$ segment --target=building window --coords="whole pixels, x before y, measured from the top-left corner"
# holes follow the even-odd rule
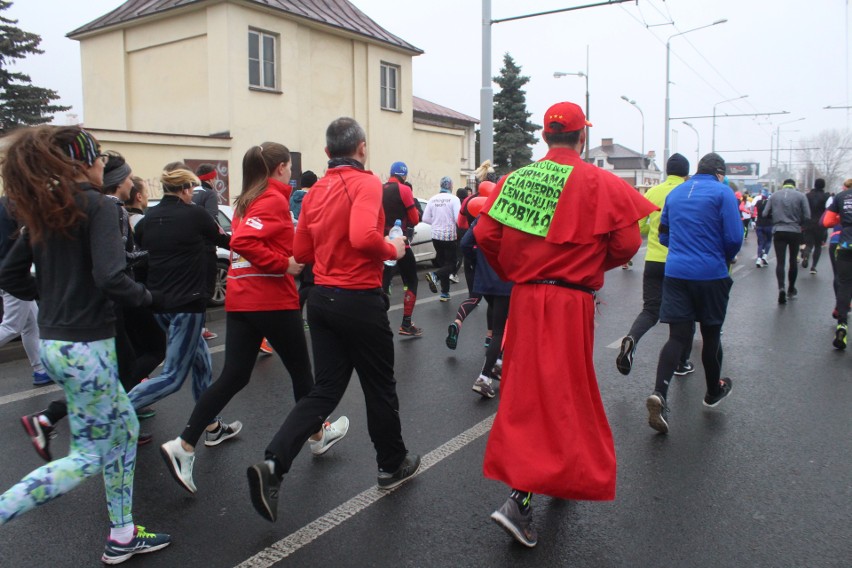
[[[381,108],[396,111],[400,110],[399,99],[399,85],[400,67],[398,66],[382,62],[381,65]]]
[[[602,159],[598,159],[597,162],[597,166],[600,168],[604,168],[604,160]]]
[[[275,35],[255,30],[249,30],[248,38],[249,58],[249,83],[251,87],[273,90],[277,89],[276,76],[276,47],[277,39]]]

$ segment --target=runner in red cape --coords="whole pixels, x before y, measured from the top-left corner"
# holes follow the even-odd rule
[[[515,282],[506,332],[501,403],[488,440],[484,463],[484,476],[507,483],[513,490],[505,504],[492,514],[492,518],[523,545],[534,547],[538,539],[532,526],[531,497],[535,492],[565,499],[612,500],[615,496],[616,465],[613,440],[599,392],[593,362],[595,292],[603,286],[603,273],[628,261],[642,244],[637,222],[658,208],[618,177],[581,160],[587,122],[580,106],[563,101],[552,106],[545,115],[543,137],[550,150],[544,158],[503,178],[487,202],[474,232],[478,243],[492,267],[502,279]]]

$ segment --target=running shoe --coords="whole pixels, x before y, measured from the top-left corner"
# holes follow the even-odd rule
[[[193,467],[195,456],[194,452],[188,452],[183,449],[180,436],[161,445],[161,454],[173,478],[184,488],[191,493],[195,493],[197,489],[193,479]]]
[[[480,375],[475,381],[472,387],[473,391],[478,393],[484,398],[492,399],[496,396],[496,391],[493,387],[491,379],[482,375]]]
[[[778,297],[778,304],[782,304],[782,305],[787,303],[787,299],[786,292],[783,290],[779,290]]]
[[[142,446],[151,443],[153,439],[153,435],[149,433],[145,432],[140,432],[138,436],[137,442],[137,446]]]
[[[841,323],[837,325],[837,326],[833,343],[833,348],[840,350],[845,350],[847,345],[848,327],[846,323]]]
[[[633,264],[633,261],[631,260],[621,266],[623,270],[628,270],[632,268]]]
[[[438,278],[435,272],[426,272],[425,278],[428,284],[429,288],[432,293],[438,293]]]
[[[761,257],[762,266],[767,267],[769,264],[765,254]]]
[[[236,436],[241,431],[243,424],[239,421],[235,421],[229,424],[224,423],[221,419],[217,419],[218,427],[213,431],[205,431],[205,446],[211,447],[219,444],[227,440]]]
[[[449,302],[450,300],[450,294],[448,293],[441,293],[440,296],[440,301],[443,302]]]
[[[497,510],[491,514],[491,519],[501,527],[511,536],[520,543],[530,548],[536,546],[537,542],[537,534],[535,530],[532,526],[532,508],[530,507],[526,513],[522,513],[516,501],[509,497],[503,505]]]
[[[21,417],[21,423],[31,440],[33,446],[38,455],[47,462],[53,461],[49,448],[50,440],[56,436],[55,427],[43,425],[39,420],[40,413],[37,413]]]
[[[490,336],[486,336],[484,342],[484,346],[486,349],[490,346],[492,339],[492,337]]]
[[[679,364],[677,368],[674,372],[674,375],[683,376],[694,372],[695,368],[694,364],[690,361],[685,361],[687,362]]]
[[[218,334],[215,333],[206,328],[204,328],[202,332],[202,338],[209,341],[217,338]]]
[[[124,544],[108,539],[101,561],[106,564],[111,565],[119,564],[124,562],[137,554],[141,554],[153,552],[161,549],[169,545],[171,541],[170,535],[163,533],[148,533],[144,527],[137,525],[134,530],[134,538],[129,542]]]
[[[136,411],[137,418],[140,420],[150,419],[156,415],[156,411],[153,407],[149,406],[140,409]]]
[[[445,341],[448,348],[454,350],[456,349],[460,330],[459,325],[454,322],[448,326],[448,334]]]
[[[755,267],[757,268],[761,268],[763,267],[762,260],[760,257],[758,257],[755,262]]]
[[[705,407],[716,407],[721,401],[723,399],[729,395],[732,389],[732,380],[728,377],[720,379],[719,383],[720,389],[718,394],[714,395],[708,394],[705,395],[703,403]]]
[[[649,414],[648,421],[650,426],[655,430],[664,434],[668,433],[669,429],[667,419],[669,414],[669,410],[664,396],[660,393],[656,391],[646,399],[646,404]]]
[[[265,462],[260,462],[250,466],[247,470],[247,474],[252,504],[257,512],[264,518],[271,522],[275,522],[277,518],[278,499],[281,480],[270,471],[269,465]]]
[[[802,255],[802,263],[801,261],[802,268],[808,268],[809,259],[808,254],[803,252]]]
[[[460,281],[457,275],[456,274],[452,274],[449,276],[449,280],[454,283],[459,283]]]
[[[396,471],[392,472],[387,472],[381,469],[378,470],[378,479],[377,477],[378,488],[384,490],[389,490],[411,479],[419,470],[421,463],[421,458],[419,455],[408,453]]]
[[[310,440],[310,449],[313,455],[317,456],[322,455],[327,452],[330,448],[346,436],[349,428],[349,421],[347,417],[343,416],[333,423],[326,421],[322,427],[322,437],[319,441]]]
[[[266,338],[263,339],[259,348],[260,353],[268,355],[273,353],[274,351],[272,347]]]
[[[632,336],[627,335],[622,339],[620,351],[616,359],[616,366],[620,373],[626,376],[631,372],[633,359],[635,352],[635,341]]]
[[[810,272],[811,275],[816,275],[817,273],[817,269],[814,267],[812,267],[809,272]]]
[[[787,296],[788,300],[793,300],[797,299],[797,297],[798,293],[796,288],[794,287],[790,287],[787,292]]]
[[[412,324],[407,324],[409,325],[402,324],[399,329],[399,334],[405,336],[422,336],[422,329]]]
[[[50,384],[54,382],[52,378],[45,372],[34,372],[32,376],[33,376],[33,386],[42,386]]]

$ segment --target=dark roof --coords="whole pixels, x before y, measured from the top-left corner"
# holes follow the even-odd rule
[[[607,161],[613,165],[615,169],[635,169],[646,168],[650,165],[651,161],[646,155],[644,167],[641,153],[616,143],[611,144],[602,145],[589,150],[590,155],[596,155],[603,152],[607,157]]]
[[[415,114],[427,115],[431,117],[436,117],[442,119],[448,119],[455,122],[468,123],[479,123],[477,119],[421,98],[413,96],[413,110]]]
[[[356,34],[417,54],[424,53],[420,49],[387,31],[347,0],[243,0],[238,3],[268,8]],[[95,20],[67,34],[71,38],[109,27],[124,24],[131,21],[156,15],[172,10],[196,4],[203,4],[208,0],[127,0],[124,4]]]

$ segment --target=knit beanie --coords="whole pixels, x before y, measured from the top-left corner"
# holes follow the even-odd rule
[[[667,175],[673,175],[683,177],[687,176],[689,172],[689,161],[682,155],[678,153],[674,153],[668,160],[666,166],[666,171]]]

